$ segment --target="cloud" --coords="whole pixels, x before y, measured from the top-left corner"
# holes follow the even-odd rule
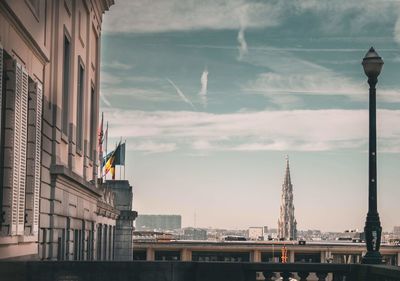
[[[117,76],[108,72],[102,71],[101,70],[100,77],[100,81],[102,85],[113,85],[118,84],[122,82],[122,80],[120,76]]]
[[[244,55],[248,53],[248,48],[247,43],[245,39],[244,30],[245,32],[244,28],[241,28],[238,33],[237,39],[239,44],[239,48],[238,46],[239,52],[239,58],[237,59],[241,60],[242,59]]]
[[[141,143],[133,142],[134,143],[128,142],[127,149],[129,151],[138,151],[146,153],[163,153],[175,151],[177,147],[175,143],[158,143],[151,141],[148,141],[144,142],[139,142]]]
[[[122,63],[116,60],[114,60],[109,63],[104,63],[102,64],[102,68],[104,67],[113,69],[118,70],[129,70],[133,68],[133,66],[128,64]]]
[[[263,150],[294,151],[317,151],[352,150],[365,151],[368,138],[368,110],[350,110],[332,109],[330,110],[296,110],[274,111],[242,112],[227,114],[214,114],[203,112],[184,111],[178,112],[165,111],[147,112],[141,111],[119,110],[106,116],[111,116],[110,123],[113,129],[109,131],[116,136],[123,135],[136,141],[151,141],[163,143],[176,143],[176,149],[183,149],[188,146],[197,151],[259,151]],[[388,152],[397,152],[400,135],[400,125],[398,121],[400,117],[400,110],[378,110],[378,129],[379,147]]]
[[[200,82],[201,80],[201,88],[199,94],[204,107],[207,107],[208,100],[207,98],[208,80],[208,73],[207,69],[205,69],[202,74],[201,77]]]
[[[345,96],[354,100],[367,100],[368,85],[365,80],[355,80],[334,71],[329,68],[300,58],[288,51],[282,50],[265,48],[271,54],[266,57],[265,52],[262,47],[254,50],[242,60],[259,67],[263,67],[268,71],[263,73],[258,74],[255,79],[249,81],[242,85],[242,90],[251,93],[256,93],[264,95],[270,98],[273,103],[275,101],[284,106],[288,100],[292,103],[300,99],[293,96],[294,94],[311,95],[338,95]],[[379,85],[380,100],[386,102],[400,102],[400,91],[394,88],[389,88]],[[292,96],[291,100],[288,98]]]
[[[399,6],[399,1],[386,1],[364,0],[353,1],[343,0],[328,1],[312,0],[303,1],[297,0],[273,0],[269,1],[247,0],[208,0],[198,1],[164,0],[139,0],[135,1],[125,0],[119,0],[104,17],[104,30],[108,32],[128,32],[139,33],[200,30],[206,29],[215,30],[239,30],[245,22],[245,28],[262,28],[279,25],[295,17],[305,15],[309,19],[318,18],[321,23],[311,28],[318,29],[331,36],[345,32],[368,34],[372,29],[376,23],[390,25],[398,18]]]
[[[132,98],[130,99],[145,101],[157,102],[176,101],[180,100],[174,95],[169,94],[168,91],[163,91],[162,89],[144,88],[126,87],[128,88],[116,87],[103,87],[102,91],[102,95],[107,98],[114,98],[118,96],[122,96]]]
[[[399,17],[396,22],[394,30],[394,38],[397,43],[400,44],[400,17]]]
[[[109,100],[101,93],[100,94],[100,98],[103,103],[107,106],[111,108],[112,106]]]
[[[173,81],[167,78],[166,80],[174,87],[176,91],[179,96],[184,102],[188,104],[193,108],[195,109],[195,106],[193,104],[183,93]]]
[[[248,18],[247,27],[263,27],[276,25],[279,21],[277,17],[281,14],[281,5],[253,0],[213,0],[193,1],[171,0],[153,0],[150,5],[147,0],[139,0],[135,1],[125,0],[119,0],[104,17],[104,30],[108,32],[129,32],[138,33],[159,32],[180,31],[210,29],[214,30],[233,29],[240,29],[240,19],[244,17]]]
[[[368,100],[368,85],[364,82],[357,82],[351,79],[338,74],[332,71],[319,71],[321,72],[294,74],[291,73],[285,74],[270,72],[261,74],[254,80],[243,86],[243,90],[249,92],[262,94],[269,97],[280,104],[284,104],[288,102],[302,102],[293,95],[289,98],[290,94],[317,95],[340,95],[345,96],[354,100]],[[396,103],[400,103],[400,91],[396,89],[384,88],[378,89],[379,93],[380,101]]]

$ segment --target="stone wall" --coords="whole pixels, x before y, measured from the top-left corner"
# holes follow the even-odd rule
[[[116,226],[115,235],[115,254],[114,259],[119,261],[124,260],[133,260],[133,241],[134,221],[137,216],[136,212],[132,210],[133,191],[128,181],[124,180],[114,180],[104,183],[112,189],[115,195],[115,206],[120,212],[119,218],[117,219]]]

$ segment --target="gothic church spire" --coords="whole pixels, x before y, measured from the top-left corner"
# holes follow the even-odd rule
[[[294,215],[293,192],[293,187],[291,181],[289,159],[286,155],[286,170],[284,178],[284,182],[282,186],[281,204],[280,211],[280,216],[278,220],[278,238],[285,240],[297,240],[297,223]]]

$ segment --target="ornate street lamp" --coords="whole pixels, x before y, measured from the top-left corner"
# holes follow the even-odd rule
[[[376,85],[378,81],[377,77],[379,76],[384,63],[381,57],[377,54],[372,46],[364,58],[362,63],[365,73],[368,78],[368,83],[370,87],[369,92],[369,203],[369,207],[364,230],[367,247],[367,254],[362,258],[362,263],[367,264],[378,264],[382,263],[382,257],[379,251],[380,247],[382,230],[377,209],[377,163],[376,140]]]

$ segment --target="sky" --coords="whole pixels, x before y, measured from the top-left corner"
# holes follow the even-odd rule
[[[134,209],[141,214],[181,214],[183,226],[243,229],[252,226],[277,227],[281,192],[285,169],[285,156],[289,155],[294,196],[295,213],[299,230],[316,229],[327,231],[342,231],[346,229],[363,229],[368,206],[368,85],[360,62],[372,45],[385,62],[377,87],[378,169],[378,209],[383,229],[387,231],[400,224],[400,121],[400,1],[338,0],[201,0],[115,0],[116,4],[104,15],[101,57],[101,110],[109,124],[109,152],[120,138],[127,140],[126,177],[134,188]]]

